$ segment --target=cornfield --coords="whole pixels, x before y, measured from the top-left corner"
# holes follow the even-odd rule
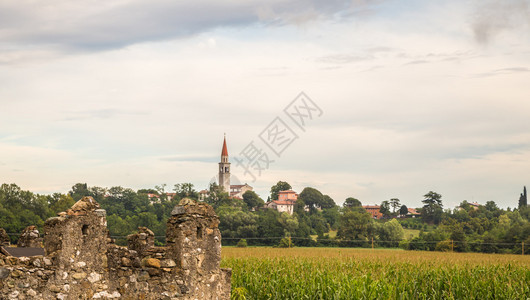
[[[232,299],[239,299],[526,299],[530,298],[530,257],[526,256],[465,253],[452,253],[386,250],[331,248],[293,248],[289,249],[271,248],[239,248],[223,247],[222,267],[232,268]]]

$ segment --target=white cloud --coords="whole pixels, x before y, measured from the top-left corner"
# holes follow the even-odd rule
[[[223,133],[227,133],[230,156],[234,157],[267,126],[300,91],[304,91],[325,111],[322,117],[315,120],[292,146],[253,184],[265,199],[271,185],[281,179],[290,182],[298,191],[311,184],[340,203],[349,195],[374,204],[396,196],[409,206],[419,206],[422,195],[432,189],[446,196],[448,202],[498,200],[501,206],[512,206],[511,192],[516,196],[520,186],[527,184],[524,171],[529,151],[528,92],[530,42],[506,35],[502,41],[483,47],[474,43],[469,14],[476,7],[455,1],[439,4],[403,3],[395,1],[354,3],[285,1],[225,2],[105,2],[100,5],[57,1],[44,7],[27,7],[31,3],[1,4],[2,40],[0,79],[0,167],[5,182],[15,182],[38,192],[64,191],[77,182],[103,186],[121,185],[136,188],[190,181],[203,189],[215,174]],[[363,8],[373,9],[366,18]]]

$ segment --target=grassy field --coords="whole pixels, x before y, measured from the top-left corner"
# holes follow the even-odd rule
[[[232,287],[234,299],[471,299],[530,299],[530,257],[513,255],[496,255],[469,253],[416,252],[399,250],[382,250],[338,248],[295,248],[287,249],[260,247],[238,248],[224,247],[222,254],[222,266],[233,268]]]
[[[407,239],[411,240],[411,239],[419,236],[420,230],[412,229],[404,229],[404,238]]]

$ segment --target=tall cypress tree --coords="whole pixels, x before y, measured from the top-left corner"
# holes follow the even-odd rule
[[[524,201],[523,199],[524,203],[523,201],[524,206],[527,206],[528,204],[528,199],[526,195],[526,184],[523,190],[523,195]]]
[[[519,201],[519,206],[517,207],[521,208],[526,207],[528,204],[527,195],[526,186],[524,186],[524,188],[523,193],[521,193]]]

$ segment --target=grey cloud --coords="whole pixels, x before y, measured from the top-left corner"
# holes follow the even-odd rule
[[[496,35],[505,30],[516,28],[524,28],[528,31],[530,23],[530,6],[528,0],[491,0],[487,1],[481,0],[475,13],[475,17],[472,23],[472,28],[475,39],[478,43],[485,44],[489,43]]]
[[[497,70],[497,72],[511,73],[524,72],[530,72],[530,69],[529,69],[525,67],[516,67],[512,68],[506,68]]]
[[[0,36],[5,45],[28,46],[36,45],[47,46],[59,46],[64,48],[84,50],[96,50],[117,48],[141,42],[185,37],[214,28],[229,26],[244,26],[258,22],[269,24],[285,24],[295,22],[304,22],[313,18],[335,17],[343,12],[351,11],[370,5],[373,1],[368,0],[351,2],[338,0],[326,1],[279,0],[273,1],[265,0],[243,1],[171,1],[167,0],[147,1],[133,0],[118,3],[100,0],[89,2],[57,0],[36,7],[31,1],[22,0],[9,3],[0,3],[0,25],[3,29]]]
[[[430,62],[426,60],[413,60],[415,61],[411,61],[405,64],[406,65],[410,65],[425,64]]]
[[[476,74],[475,73],[474,77],[480,77],[478,78],[485,77],[489,77],[494,76],[511,74],[518,73],[525,73],[530,72],[530,69],[525,67],[511,67],[513,68],[508,68],[498,69],[488,72]]]

